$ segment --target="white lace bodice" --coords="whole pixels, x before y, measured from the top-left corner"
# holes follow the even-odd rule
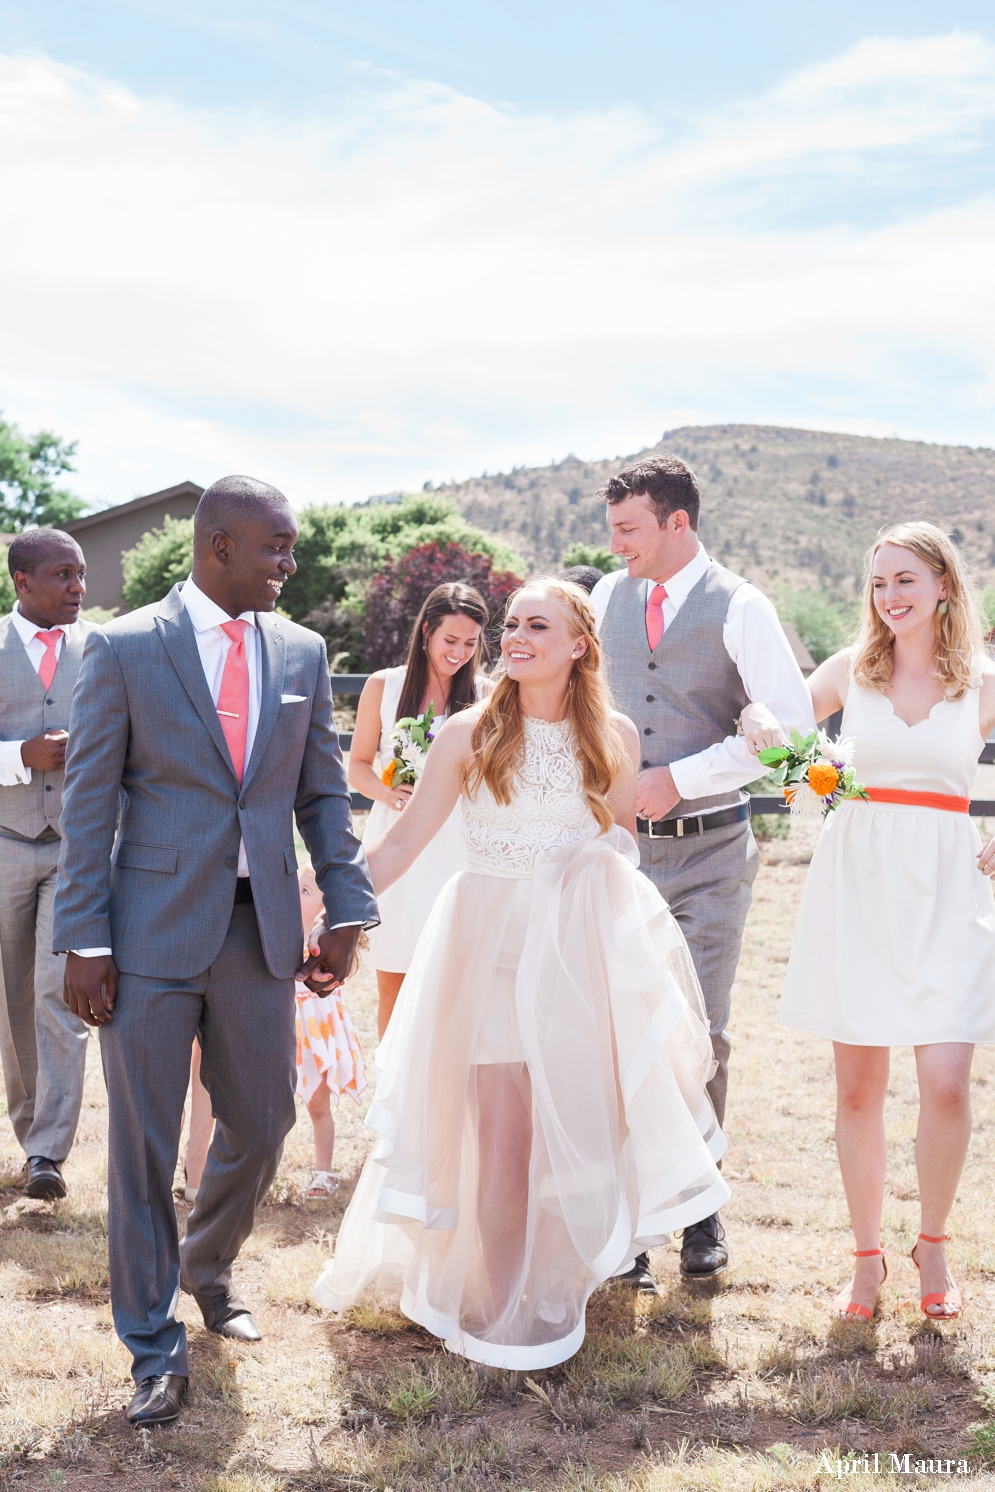
[[[525,717],[525,754],[511,803],[499,805],[486,785],[481,785],[474,800],[464,795],[460,802],[468,868],[479,873],[518,878],[530,878],[543,850],[596,837],[601,832],[587,802],[569,724]]]

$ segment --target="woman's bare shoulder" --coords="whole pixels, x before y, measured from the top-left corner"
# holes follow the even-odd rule
[[[610,715],[611,721],[626,744],[630,745],[634,742],[638,744],[638,730],[631,718],[619,711],[611,710]]]

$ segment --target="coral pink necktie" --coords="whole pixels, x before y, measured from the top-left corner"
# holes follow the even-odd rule
[[[46,690],[50,687],[57,671],[58,663],[58,658],[56,650],[59,639],[64,635],[61,627],[48,631],[38,631],[34,636],[45,644],[46,651],[39,665],[38,676]]]
[[[221,628],[232,641],[225,660],[217,705],[217,710],[239,785],[243,782],[249,706],[249,680],[244,637],[249,623],[240,619],[221,624]]]
[[[663,636],[664,631],[663,602],[667,595],[665,587],[661,584],[657,584],[651,589],[646,609],[646,630],[650,651],[654,651]]]

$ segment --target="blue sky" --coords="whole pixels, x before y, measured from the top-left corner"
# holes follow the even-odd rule
[[[989,3],[740,4],[444,3],[87,3],[0,4],[0,192],[15,208],[0,239],[0,409],[29,428],[45,423],[80,440],[76,489],[99,504],[237,468],[277,481],[296,502],[341,500],[575,453],[592,458],[635,450],[676,424],[750,420],[995,445],[992,282],[995,11]]]

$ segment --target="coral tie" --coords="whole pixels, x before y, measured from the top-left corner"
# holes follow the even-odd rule
[[[646,609],[646,630],[650,651],[654,651],[662,638],[664,631],[663,602],[667,595],[665,587],[661,584],[656,584],[651,590]]]
[[[57,671],[58,663],[58,658],[56,650],[59,639],[64,635],[61,627],[48,631],[38,631],[35,635],[37,639],[43,642],[46,650],[38,668],[38,675],[46,691],[50,687]]]
[[[249,704],[249,680],[244,636],[249,623],[240,619],[221,624],[221,628],[232,641],[225,660],[217,706],[217,712],[226,740],[237,779],[241,786],[244,774]]]

